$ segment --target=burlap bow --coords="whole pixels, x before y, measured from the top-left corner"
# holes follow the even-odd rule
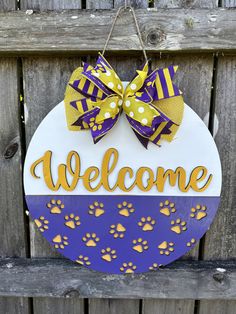
[[[120,114],[124,111],[132,129],[142,144],[147,147],[149,141],[158,145],[161,139],[171,141],[176,133],[183,117],[184,104],[181,91],[173,84],[172,80],[178,67],[172,66],[150,72],[148,62],[143,66],[142,70],[137,70],[137,75],[128,85],[125,90],[121,81],[111,66],[101,54],[99,56],[95,67],[84,63],[83,66],[78,68],[73,72],[66,90],[64,102],[65,103],[67,123],[70,130],[76,130],[90,129],[94,142],[97,143],[114,126],[118,119]]]

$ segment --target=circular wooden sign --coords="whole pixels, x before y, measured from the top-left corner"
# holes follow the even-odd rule
[[[74,132],[67,129],[64,105],[61,101],[46,117],[39,126],[34,135],[29,146],[24,167],[24,184],[27,204],[32,218],[40,231],[50,244],[65,256],[80,264],[97,271],[113,273],[123,273],[144,272],[157,269],[161,265],[165,265],[177,259],[194,247],[199,240],[209,228],[219,205],[221,186],[221,164],[215,143],[204,123],[191,108],[185,105],[183,121],[172,143],[162,141],[161,147],[150,144],[147,150],[138,141],[124,116],[120,117],[119,121],[105,137],[95,145],[92,140],[90,133],[86,131]]]

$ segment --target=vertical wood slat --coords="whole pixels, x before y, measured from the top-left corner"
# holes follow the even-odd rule
[[[236,186],[236,162],[235,158],[236,152],[236,105],[235,101],[236,97],[236,57],[225,56],[220,56],[217,63],[216,84],[214,87],[216,91],[215,98],[215,111],[219,121],[219,130],[215,140],[219,150],[221,158],[223,174],[222,182],[223,182],[222,194],[220,207],[215,220],[205,238],[204,259],[209,259],[220,258],[224,259],[236,257],[236,198],[235,194]],[[236,301],[204,301],[200,301],[199,314],[234,314],[236,311]],[[222,0],[222,7],[236,7],[236,0]]]
[[[26,141],[27,147],[33,134],[37,127],[50,110],[56,106],[63,98],[66,85],[72,72],[80,63],[80,59],[70,58],[36,57],[32,57],[23,59],[25,104],[25,108],[28,118],[25,125]],[[42,313],[46,314],[57,313],[84,314],[84,304],[83,300],[76,299],[64,300],[66,299],[42,298],[36,298],[33,303],[34,309],[34,313]],[[55,253],[48,243],[42,236],[36,228],[33,222],[30,223],[31,251],[31,257],[55,256]]]
[[[235,158],[236,152],[236,102],[235,104],[236,94],[235,88],[236,84],[236,57],[220,57],[218,63],[216,93],[216,115],[218,116],[220,128],[216,137],[216,143],[220,152],[223,174],[223,185],[220,208],[214,222],[206,236],[204,251],[204,260],[219,258],[224,259],[236,258],[236,197],[235,193],[236,187],[236,162]],[[199,314],[218,314],[222,313],[233,314],[236,312],[236,301],[201,301]]]
[[[21,123],[19,101],[19,83],[17,59],[0,58],[0,192],[0,223],[1,237],[0,256],[26,257],[27,246],[24,227],[23,193],[22,184],[22,178],[21,129]],[[25,314],[29,313],[29,304],[27,299],[19,298],[0,298],[0,313],[19,313]]]
[[[70,58],[46,58],[27,58],[23,60],[25,95],[26,108],[28,112],[28,120],[25,127],[27,146],[37,127],[47,113],[58,103],[63,99],[65,88],[71,73],[79,64],[81,60]],[[73,299],[38,298],[33,301],[34,314],[49,314],[53,313],[84,314],[84,304],[83,300]],[[81,9],[81,0],[21,0],[21,8],[25,9],[46,10]],[[32,222],[30,225],[31,247],[31,256],[55,256],[55,253],[46,241],[38,232]]]
[[[1,218],[0,223],[1,237],[0,256],[11,256],[22,257],[26,256],[27,247],[24,224],[23,200],[22,179],[22,156],[21,152],[22,148],[21,143],[21,123],[19,103],[19,85],[18,64],[17,59],[0,58],[0,192],[0,214]],[[30,312],[29,301],[25,298],[0,297],[0,309],[1,313],[11,313],[26,314]],[[1,0],[0,5],[0,11],[16,10],[16,0]],[[13,158],[6,159],[6,155]]]
[[[16,10],[16,0],[1,0],[0,5],[0,11],[9,11]]]
[[[81,0],[21,0],[20,2],[20,6],[22,10],[30,9],[37,10],[42,10],[40,11],[47,10],[53,10],[57,11],[65,9],[80,9],[81,7]]]
[[[192,8],[196,7],[201,8],[216,8],[218,5],[218,0],[170,0],[154,0],[154,6],[158,8],[180,8],[178,7],[187,8]]]

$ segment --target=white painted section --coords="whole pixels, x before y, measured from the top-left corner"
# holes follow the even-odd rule
[[[57,178],[57,168],[58,164],[66,162],[66,158],[69,151],[74,150],[79,153],[81,160],[81,172],[83,173],[89,166],[97,166],[100,170],[102,160],[105,152],[108,148],[115,147],[119,152],[119,159],[116,169],[109,178],[111,185],[116,181],[119,169],[125,166],[129,166],[135,171],[142,166],[150,167],[155,173],[157,168],[161,166],[167,169],[174,169],[180,166],[185,167],[188,177],[196,166],[205,166],[213,177],[212,181],[207,190],[202,193],[195,192],[191,190],[187,193],[180,192],[177,186],[171,187],[166,183],[164,193],[158,193],[155,186],[148,193],[142,192],[136,187],[128,194],[133,195],[152,195],[195,196],[219,196],[221,189],[221,165],[218,152],[214,141],[203,121],[198,116],[190,107],[185,104],[184,118],[175,138],[171,143],[163,141],[161,148],[151,143],[150,142],[147,151],[139,142],[129,125],[123,113],[118,122],[108,134],[98,143],[94,146],[90,131],[69,131],[67,127],[64,106],[62,101],[49,113],[41,123],[35,133],[29,146],[25,162],[24,171],[24,184],[26,195],[61,195],[65,194],[76,195],[85,195],[89,193],[84,188],[81,180],[79,182],[76,189],[72,192],[67,192],[61,189],[55,193],[48,189],[42,177],[42,165],[38,166],[36,173],[41,176],[41,179],[36,179],[31,176],[30,171],[30,167],[34,161],[41,157],[48,150],[53,151],[52,164],[52,173],[54,178]],[[118,189],[112,193],[102,189],[93,194],[106,195],[123,195],[126,193]],[[127,186],[132,183],[132,180],[127,182]]]

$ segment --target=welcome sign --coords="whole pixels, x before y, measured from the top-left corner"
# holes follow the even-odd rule
[[[148,149],[143,148],[131,122],[127,117],[131,111],[118,115],[116,106],[109,111],[105,110],[113,121],[108,134],[104,133],[99,137],[97,131],[100,124],[96,117],[103,109],[104,105],[114,103],[119,107],[119,101],[125,103],[128,99],[132,103],[131,94],[122,100],[111,89],[111,95],[103,99],[103,107],[98,104],[91,109],[100,108],[93,120],[89,122],[91,131],[97,133],[93,137],[88,130],[75,130],[86,124],[84,120],[70,127],[72,119],[67,107],[72,101],[61,102],[44,119],[36,131],[29,146],[24,166],[24,182],[27,204],[31,215],[39,230],[52,246],[65,256],[82,265],[98,271],[113,273],[130,273],[156,270],[161,265],[165,265],[179,258],[194,246],[209,228],[217,210],[220,198],[221,184],[221,164],[216,146],[208,130],[202,121],[191,108],[184,104],[181,124],[173,131],[174,135],[171,142],[159,139],[157,145],[149,139]],[[112,68],[99,69],[109,80]],[[126,92],[130,84],[118,82]],[[140,98],[143,94],[139,88],[135,95]],[[138,112],[140,104],[134,103]],[[147,123],[140,122],[140,126],[147,126]],[[112,117],[112,109],[116,109],[114,117]],[[152,126],[155,133],[160,126],[160,122],[156,129]],[[145,100],[140,100],[145,109]],[[148,116],[139,118],[150,120]],[[78,115],[73,121],[79,121]],[[153,114],[154,120],[157,114]]]

